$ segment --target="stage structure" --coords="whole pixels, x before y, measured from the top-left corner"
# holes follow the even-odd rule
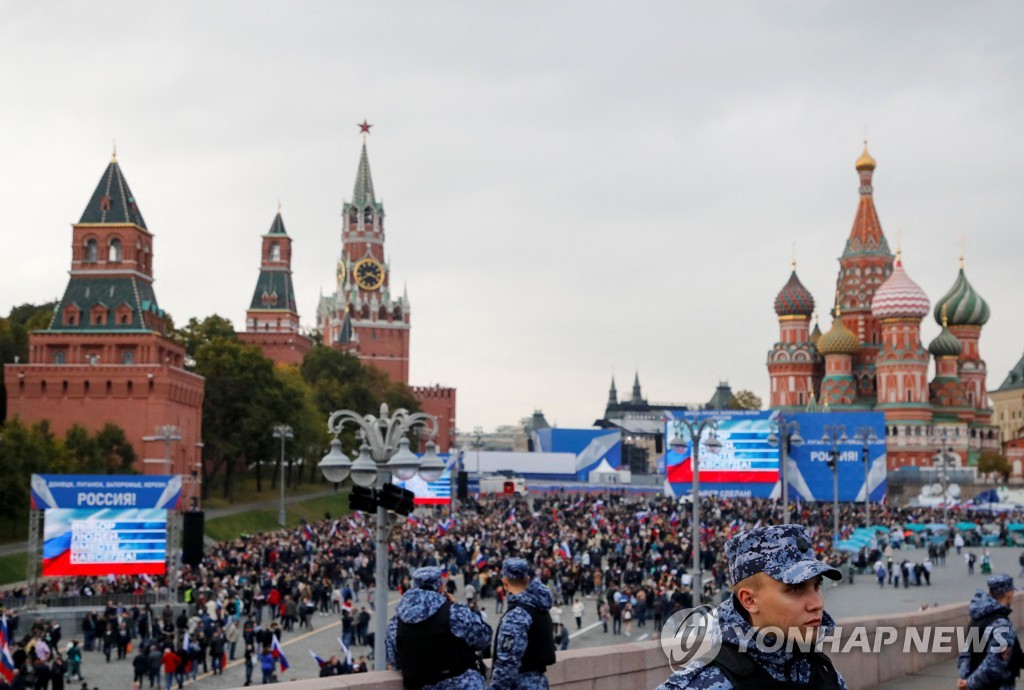
[[[177,599],[178,570],[180,566],[182,476],[114,475],[32,475],[27,580],[33,606],[40,577],[124,575],[166,575],[171,602]]]

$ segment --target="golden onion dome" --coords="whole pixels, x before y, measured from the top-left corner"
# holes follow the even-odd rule
[[[862,154],[855,164],[855,168],[859,171],[864,170],[874,170],[876,166],[876,161],[868,152],[867,147],[867,143],[865,142],[864,150]]]
[[[818,351],[823,355],[854,355],[860,348],[860,339],[846,327],[837,313],[830,330],[821,336],[816,346]]]

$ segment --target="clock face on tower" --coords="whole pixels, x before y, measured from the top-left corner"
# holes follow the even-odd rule
[[[364,258],[355,264],[353,268],[353,273],[355,280],[359,287],[365,290],[377,290],[383,282],[384,276],[383,266],[376,259],[370,258]]]

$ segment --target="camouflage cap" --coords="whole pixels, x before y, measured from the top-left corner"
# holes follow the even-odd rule
[[[441,588],[443,574],[441,567],[422,567],[414,571],[412,580],[414,588],[426,590],[437,591]]]
[[[1015,589],[1013,578],[1007,574],[1000,574],[988,578],[987,583],[990,593],[996,596],[1002,595]]]
[[[786,524],[756,528],[736,534],[725,545],[730,577],[734,584],[761,571],[786,584],[799,584],[820,575],[836,580],[842,579],[841,571],[817,559],[814,553],[811,541],[804,527],[796,524]]]
[[[526,560],[519,558],[508,558],[503,562],[502,571],[502,576],[510,580],[520,580],[530,578],[530,567]]]

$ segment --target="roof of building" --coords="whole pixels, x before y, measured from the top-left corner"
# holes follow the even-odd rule
[[[862,154],[855,163],[855,167],[858,171],[865,170],[873,171],[876,166],[876,161],[869,153],[867,147],[867,142],[865,141],[864,149]]]
[[[879,287],[874,296],[871,307],[872,314],[879,319],[904,318],[922,318],[929,313],[930,303],[928,297],[921,287],[909,277],[903,267],[901,258],[898,254],[893,272],[887,280]]]
[[[376,206],[376,202],[372,178],[365,140],[362,147],[359,165],[352,198],[350,205],[359,209],[363,209]]]
[[[862,173],[868,173],[866,180],[862,180],[859,203],[853,224],[843,255],[848,256],[854,254],[879,254],[891,256],[891,252],[880,223],[873,201],[873,188],[870,181],[875,167],[875,160],[868,155],[865,146],[865,152],[857,162],[856,166],[858,171]]]
[[[859,338],[843,324],[838,306],[835,317],[829,331],[822,335],[816,346],[817,350],[823,355],[853,355],[860,349],[861,344]]]
[[[822,335],[822,333],[816,316],[815,319],[815,323],[813,328],[810,334],[810,340],[813,345],[817,346],[817,345]]]
[[[814,298],[799,279],[794,268],[789,279],[775,299],[774,305],[776,313],[780,316],[790,316],[799,315],[809,317],[814,311]]]
[[[263,269],[260,273],[249,309],[257,310],[278,310],[297,314],[297,307],[290,272],[282,270],[273,270]]]
[[[69,280],[66,290],[54,313],[54,317],[48,330],[63,332],[94,331],[123,331],[127,330],[144,331],[156,330],[145,323],[144,314],[149,313],[162,320],[165,314],[158,306],[152,285],[133,276],[101,277],[85,277],[77,276]],[[65,324],[64,311],[71,305],[76,306],[82,316],[73,324]],[[89,316],[92,309],[98,305],[106,309],[103,323],[93,323]],[[125,304],[131,309],[124,323],[118,318],[117,310]]]
[[[988,305],[985,301],[976,291],[966,278],[962,265],[953,286],[941,299],[936,302],[934,309],[934,317],[937,323],[942,323],[942,316],[943,308],[947,311],[949,325],[984,325],[990,317],[990,310]]]
[[[1007,377],[996,391],[1004,391],[1024,388],[1024,356],[1021,359],[1009,373]]]
[[[133,224],[146,230],[146,225],[135,199],[121,170],[115,154],[111,159],[81,217],[79,224]]]
[[[287,235],[280,210],[278,210],[267,234],[270,235]]]
[[[707,409],[719,410],[728,409],[729,405],[733,398],[733,394],[728,382],[720,381],[715,392],[707,405]]]
[[[962,345],[958,339],[950,332],[946,324],[943,324],[942,330],[936,338],[932,340],[928,347],[929,353],[936,357],[958,357],[962,351]]]

